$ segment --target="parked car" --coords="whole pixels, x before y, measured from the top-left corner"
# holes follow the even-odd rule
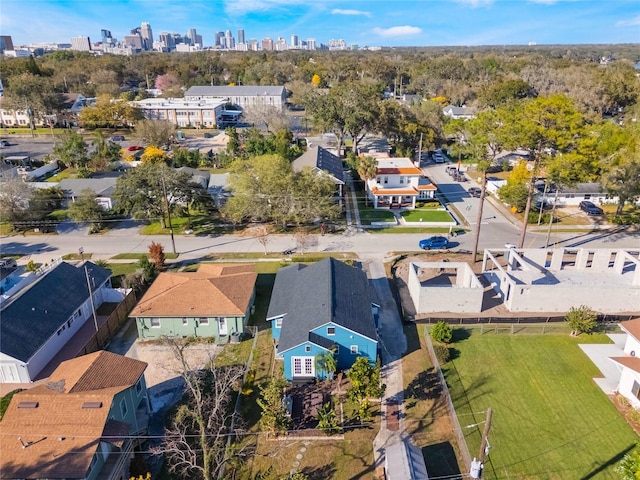
[[[1,259],[0,260],[0,269],[5,270],[15,270],[17,267],[17,263],[15,259],[11,258],[3,258]]]
[[[587,201],[581,201],[579,205],[580,210],[584,211],[587,215],[603,215],[604,211],[600,207],[596,206],[593,202]]]
[[[419,248],[424,250],[437,249],[446,249],[448,246],[448,241],[446,237],[440,236],[433,236],[419,241]]]
[[[446,173],[447,173],[452,176],[456,173],[458,173],[458,169],[457,166],[454,166],[450,165],[445,168]]]
[[[118,142],[125,141],[125,139],[124,135],[114,135],[110,137],[109,140],[113,142]]]
[[[472,187],[468,189],[468,193],[473,197],[480,198],[482,193],[481,188],[477,187]]]
[[[5,140],[1,140],[0,143],[0,147],[7,147],[11,145],[9,141]]]
[[[127,147],[127,151],[137,151],[142,150],[145,148],[140,146],[130,145],[132,146]]]
[[[441,154],[437,153],[433,156],[435,163],[445,163],[446,161],[445,157]]]
[[[466,176],[462,173],[459,173],[457,172],[452,175],[454,180],[458,182],[466,182],[467,180]]]

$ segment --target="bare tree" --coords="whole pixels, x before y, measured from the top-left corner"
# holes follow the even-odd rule
[[[227,439],[230,423],[234,413],[234,393],[240,390],[244,370],[243,366],[234,366],[216,367],[213,357],[208,360],[206,368],[194,369],[187,356],[188,341],[170,338],[164,340],[178,364],[178,372],[185,384],[185,401],[179,407],[166,432],[161,445],[153,449],[155,454],[164,455],[168,462],[170,471],[184,478],[198,478],[209,480],[217,477],[231,456],[227,447]]]
[[[255,105],[248,108],[243,112],[243,116],[246,121],[257,126],[264,124],[267,131],[270,132],[276,132],[279,130],[289,128],[290,123],[285,112],[271,105]]]
[[[267,254],[267,247],[271,240],[270,236],[270,230],[267,226],[261,225],[263,226],[258,226],[251,229],[251,235],[263,246],[265,255]]]
[[[302,254],[308,249],[316,242],[317,242],[317,238],[315,238],[307,232],[303,230],[299,230],[295,235],[296,245],[297,243],[297,248]]]

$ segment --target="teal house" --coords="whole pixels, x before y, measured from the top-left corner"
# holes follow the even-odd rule
[[[92,480],[129,478],[129,461],[133,456],[134,449],[144,442],[147,435],[150,411],[144,375],[147,363],[105,351],[104,350],[62,362],[44,383],[14,395],[2,421],[2,434],[0,438],[0,450],[2,454],[2,479],[79,479]]]
[[[255,284],[257,276],[253,265],[216,264],[202,264],[197,272],[164,272],[159,275],[130,314],[136,321],[139,339],[156,339],[164,336],[173,337],[210,337],[220,344],[227,343],[233,334],[242,334],[250,316],[255,297]]]
[[[326,378],[328,373],[317,367],[317,359],[328,352],[333,353],[338,369],[348,369],[358,356],[366,356],[372,364],[376,361],[378,344],[374,313],[377,307],[372,301],[372,295],[366,275],[361,269],[351,267],[331,257],[311,265],[296,264],[280,269],[277,273],[267,317],[272,326],[272,333],[278,358],[283,360],[285,379],[292,381],[305,381]]]

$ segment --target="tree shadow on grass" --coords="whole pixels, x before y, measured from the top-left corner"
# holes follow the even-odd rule
[[[452,336],[451,343],[455,343],[466,340],[471,337],[471,330],[466,328],[462,328],[458,327],[459,328],[453,328],[452,331]]]
[[[421,348],[419,334],[418,336],[417,325],[414,323],[405,323],[403,327],[404,333],[407,340],[407,349],[404,355],[408,355],[418,350]]]
[[[333,463],[326,465],[317,468],[307,467],[303,468],[300,473],[304,475],[310,480],[324,480],[328,479],[333,478],[337,471],[335,466]]]

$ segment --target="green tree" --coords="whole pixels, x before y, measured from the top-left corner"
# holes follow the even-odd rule
[[[16,230],[25,230],[31,217],[30,204],[34,194],[35,190],[20,178],[16,177],[7,181],[2,181],[0,191],[0,218],[11,223]]]
[[[97,202],[95,192],[90,189],[85,189],[80,194],[69,206],[69,215],[75,222],[91,222],[89,233],[94,233],[100,231],[103,227],[103,221],[105,216],[105,212],[101,205]]]
[[[95,130],[93,137],[93,150],[90,161],[91,167],[94,171],[101,171],[108,170],[111,164],[120,159],[120,146],[106,139],[105,135],[100,130]]]
[[[137,107],[126,101],[119,99],[113,99],[108,95],[103,95],[98,97],[94,105],[84,108],[80,113],[78,118],[81,125],[87,128],[115,128],[119,126],[131,127],[144,118],[141,110]]]
[[[79,170],[87,170],[90,159],[88,151],[88,146],[83,137],[74,131],[70,131],[65,133],[63,140],[60,144],[55,145],[53,151],[54,155],[58,157],[60,163],[66,166],[71,166]]]
[[[145,284],[151,283],[155,277],[157,273],[156,267],[155,263],[151,262],[147,256],[142,256],[138,262],[137,268],[137,272],[140,276]]]
[[[507,178],[507,183],[498,190],[498,197],[519,212],[525,211],[528,203],[529,186],[532,182],[532,172],[527,167],[527,162],[522,161],[516,165]]]
[[[239,135],[235,127],[227,127],[225,132],[229,139],[226,148],[227,152],[232,155],[237,156],[239,155],[241,146],[240,142]]]
[[[451,342],[453,334],[453,330],[451,326],[447,322],[443,321],[438,321],[431,330],[430,334],[434,341],[447,344]]]
[[[192,196],[200,186],[192,183],[190,174],[186,172],[181,172],[171,168],[165,164],[144,163],[120,177],[119,177],[112,197],[119,211],[131,216],[136,219],[144,219],[150,221],[160,219],[164,228],[166,228],[165,215],[167,211],[167,207],[173,210],[179,205],[187,205],[192,201]]]
[[[3,108],[9,108],[23,110],[33,113],[30,118],[32,123],[35,118],[42,118],[46,115],[53,114],[61,111],[64,107],[64,100],[63,96],[54,86],[50,78],[30,73],[22,73],[21,75],[13,76],[5,83],[4,87]]]
[[[369,156],[364,156],[357,159],[356,168],[358,174],[362,180],[364,184],[365,198],[365,203],[369,202],[368,201],[367,187],[368,181],[376,178],[377,170],[378,167],[377,162],[373,157]]]
[[[374,366],[369,361],[367,357],[359,356],[345,374],[351,383],[347,391],[349,399],[358,405],[358,412],[360,419],[366,419],[369,415],[370,398],[380,398],[386,389],[386,385],[381,383],[380,370],[380,365],[378,361]]]
[[[269,377],[265,385],[261,387],[261,395],[256,401],[262,410],[260,424],[263,430],[269,433],[277,434],[286,432],[290,424],[290,418],[283,401],[285,389],[287,385],[286,380],[280,375],[274,375]]]
[[[332,380],[337,368],[337,360],[335,356],[335,352],[332,350],[328,350],[321,354],[316,355],[315,360],[315,364],[316,370],[322,374],[328,380]]]
[[[535,97],[534,90],[528,83],[520,79],[509,79],[497,83],[493,83],[480,90],[480,100],[483,105],[494,108],[512,101]]]
[[[640,447],[636,446],[632,451],[625,454],[623,458],[614,469],[615,472],[619,474],[621,480],[640,480]]]
[[[597,324],[597,313],[590,308],[584,305],[577,308],[573,307],[571,308],[569,313],[566,315],[565,320],[569,325],[572,331],[570,335],[578,335],[582,333],[591,333],[595,328]]]
[[[327,402],[322,405],[317,414],[318,426],[317,428],[327,435],[337,434],[340,430],[337,420],[336,413],[330,402]]]

